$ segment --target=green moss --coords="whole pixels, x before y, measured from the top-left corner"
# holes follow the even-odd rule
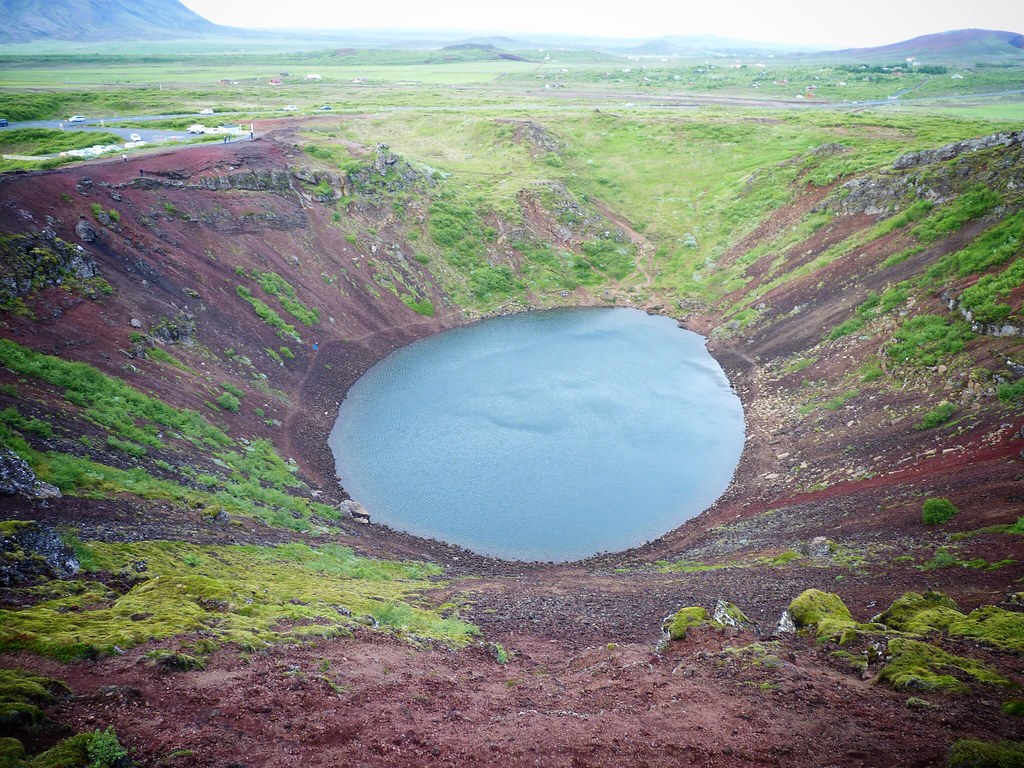
[[[355,626],[377,625],[405,636],[433,638],[455,643],[466,642],[478,629],[458,619],[419,605],[422,592],[440,585],[427,579],[441,570],[432,564],[394,562],[357,557],[347,548],[327,544],[316,550],[305,545],[200,547],[178,542],[149,541],[127,544],[89,543],[99,569],[132,576],[135,580],[124,594],[115,594],[93,582],[86,582],[79,593],[71,596],[55,594],[26,609],[0,611],[0,649],[32,651],[64,660],[101,655],[153,640],[198,633],[216,642],[260,646],[350,633]],[[149,570],[137,575],[130,564],[145,559]],[[72,606],[88,606],[89,610],[67,610]]]
[[[89,746],[94,735],[90,733],[81,733],[59,742],[57,745],[35,757],[29,764],[33,768],[82,768],[86,766],[92,767],[89,752]]]
[[[921,635],[933,631],[946,631],[955,620],[965,618],[958,610],[956,604],[953,600],[938,592],[928,592],[922,595],[914,592],[907,592],[893,603],[891,607],[877,617],[877,621],[893,629],[903,632]]]
[[[65,686],[58,681],[43,677],[19,670],[0,669],[0,730],[7,733],[14,733],[32,730],[47,720],[39,705],[52,701],[56,693],[67,690]]]
[[[145,657],[151,661],[158,668],[170,671],[180,671],[201,670],[205,669],[205,664],[199,659],[191,655],[162,649],[146,652]]]
[[[710,624],[710,618],[706,610],[702,606],[682,608],[667,621],[664,628],[669,634],[670,640],[681,640],[685,639],[689,630],[693,628]]]
[[[12,737],[0,737],[0,768],[21,768],[24,764],[25,750],[23,745],[20,740]]]
[[[1003,741],[996,743],[971,740],[960,740],[955,743],[950,750],[947,764],[949,768],[1020,768],[1024,763],[1024,743],[1018,742]]]
[[[785,565],[795,560],[801,559],[803,556],[798,552],[791,549],[780,554],[771,560],[771,564],[777,566]]]
[[[965,617],[956,619],[949,625],[948,630],[951,635],[962,636],[993,647],[1020,653],[1024,653],[1024,613],[1006,610],[996,606],[985,606],[973,611]]]
[[[888,649],[891,659],[880,671],[878,681],[887,683],[899,691],[941,691],[959,693],[969,690],[964,678],[989,685],[1008,686],[1010,682],[988,666],[974,660],[950,654],[934,645],[906,638],[897,638],[889,642]]]
[[[797,627],[807,629],[812,632],[819,641],[831,640],[842,645],[854,641],[861,633],[882,631],[886,628],[879,624],[864,624],[854,621],[848,609],[838,595],[815,589],[808,589],[790,603],[789,610]]]

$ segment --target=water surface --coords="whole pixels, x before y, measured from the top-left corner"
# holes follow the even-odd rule
[[[348,391],[329,439],[341,482],[350,495],[367,507],[375,521],[412,533],[458,544],[483,554],[523,560],[569,560],[630,547],[661,536],[707,508],[727,488],[745,441],[742,408],[719,365],[705,349],[703,336],[679,329],[673,320],[628,309],[578,309],[527,313],[488,320],[437,335],[400,349],[371,369]]]

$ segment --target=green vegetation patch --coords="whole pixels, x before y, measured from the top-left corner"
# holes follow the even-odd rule
[[[954,200],[940,208],[937,212],[916,226],[911,233],[921,242],[932,243],[954,232],[958,231],[967,223],[982,217],[1002,202],[1001,196],[987,186],[979,184],[972,187]]]
[[[258,284],[267,295],[276,297],[287,313],[308,327],[312,327],[320,322],[320,314],[318,309],[306,307],[297,297],[296,289],[287,281],[277,273],[253,270],[246,274]]]
[[[958,610],[955,601],[939,592],[930,591],[923,594],[912,592],[908,592],[898,599],[884,612],[877,617],[877,621],[895,630],[912,634],[922,635],[937,630],[946,631],[955,620],[965,617]]]
[[[941,524],[947,521],[957,514],[959,510],[952,502],[944,498],[929,498],[922,503],[922,522],[927,525],[932,525]]]
[[[948,768],[1020,768],[1024,763],[1024,743],[1007,741],[993,742],[985,742],[974,740],[959,740],[953,744],[950,750],[947,763]]]
[[[711,625],[711,620],[705,608],[697,606],[683,608],[673,615],[665,624],[664,628],[668,633],[671,640],[682,640],[686,638],[688,631],[692,628]]]
[[[53,701],[55,695],[68,690],[60,681],[39,676],[22,670],[0,669],[0,730],[6,733],[13,733],[35,730],[48,720],[39,705]]]
[[[891,657],[879,673],[878,680],[890,684],[895,690],[917,692],[941,691],[956,693],[965,692],[969,689],[965,679],[989,685],[1008,686],[1012,683],[997,672],[981,662],[947,653],[934,645],[906,638],[896,638],[888,642],[888,651]]]
[[[965,637],[985,645],[1004,650],[1020,652],[1024,651],[1024,614],[1004,609],[997,606],[983,606],[966,615],[959,611],[955,602],[941,593],[932,591],[923,594],[908,592],[896,601],[888,610],[877,617],[878,621],[893,629],[910,634],[923,635],[932,632],[942,632],[952,636]]]
[[[919,422],[915,425],[915,429],[920,430],[927,430],[936,428],[948,422],[955,413],[957,409],[955,405],[944,401],[926,412]]]
[[[479,632],[474,626],[421,605],[422,592],[439,586],[428,578],[441,572],[439,567],[429,563],[384,561],[358,557],[348,548],[327,544],[317,549],[297,543],[269,547],[249,546],[200,547],[179,542],[149,541],[126,544],[89,543],[99,569],[123,575],[128,587],[120,593],[94,581],[67,582],[65,590],[24,609],[0,610],[0,650],[27,650],[66,661],[113,653],[150,641],[186,635],[249,648],[348,634],[356,626],[379,627],[406,636],[464,643]],[[135,565],[144,560],[143,572]]]
[[[282,338],[292,338],[298,341],[302,341],[294,326],[289,324],[274,310],[259,298],[255,297],[249,289],[240,285],[235,288],[237,295],[252,306],[257,315],[264,323],[277,330],[278,335]]]
[[[77,768],[81,766],[88,768],[127,768],[130,764],[127,751],[120,743],[113,729],[109,728],[104,731],[97,730],[91,733],[81,733],[63,740],[53,747],[31,759],[26,765],[30,768]]]
[[[997,324],[1004,322],[1013,314],[1020,314],[1020,307],[1015,308],[1001,300],[1019,289],[1024,283],[1024,259],[1019,258],[999,273],[984,275],[973,285],[964,290],[960,298],[962,308],[969,310],[974,320],[984,323]]]
[[[161,447],[162,443],[154,434],[159,430],[155,425],[179,431],[186,436],[215,449],[232,443],[225,433],[210,424],[204,417],[193,411],[171,407],[159,400],[147,396],[120,380],[106,375],[87,364],[67,361],[57,357],[39,353],[5,339],[0,339],[0,365],[20,375],[40,380],[63,389],[66,400],[85,408],[84,416],[95,423],[134,441],[154,447]]]
[[[98,145],[106,145],[123,144],[124,138],[108,132],[85,132],[38,128],[18,128],[0,131],[0,149],[5,154],[36,155],[47,155],[75,149],[83,149]]]
[[[796,626],[810,630],[819,641],[831,640],[842,645],[856,640],[860,633],[881,631],[885,628],[878,624],[862,624],[855,621],[839,595],[809,588],[791,602],[788,609]]]
[[[887,348],[887,354],[897,361],[919,366],[935,366],[962,351],[968,341],[976,337],[966,321],[956,318],[951,318],[928,314],[922,314],[908,319],[894,334],[896,341]]]

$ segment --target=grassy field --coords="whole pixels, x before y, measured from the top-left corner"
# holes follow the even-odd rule
[[[710,63],[663,57],[619,57],[585,51],[517,51],[525,61],[500,59],[487,50],[307,50],[255,43],[247,50],[195,43],[175,51],[118,44],[105,48],[8,46],[0,49],[0,114],[12,121],[50,119],[76,113],[92,116],[190,114],[208,106],[235,119],[273,118],[289,103],[299,108],[288,116],[321,114],[302,139],[342,169],[349,160],[345,143],[388,144],[406,160],[445,177],[444,194],[470,231],[495,216],[512,221],[523,215],[519,196],[556,185],[582,206],[607,206],[651,243],[653,274],[644,276],[657,287],[710,299],[738,286],[742,266],[719,267],[719,259],[738,238],[758,225],[766,214],[808,185],[826,185],[867,169],[888,165],[901,153],[1002,130],[1018,129],[1024,116],[1024,95],[1004,93],[1021,86],[1021,68],[974,66],[909,68],[900,64],[810,63],[784,59],[722,58]],[[554,289],[572,281],[556,255],[527,249],[540,263],[536,285]],[[25,153],[42,151],[49,139],[11,133],[3,146]],[[537,149],[516,132],[527,122],[549,137],[556,149]],[[641,280],[639,272],[625,278],[626,284]]]

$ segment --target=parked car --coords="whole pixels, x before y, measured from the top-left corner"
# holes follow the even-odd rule
[[[74,115],[69,117],[67,121],[69,123],[85,123],[87,119],[85,116],[79,115]]]
[[[6,118],[0,118],[0,127],[6,127],[10,124]]]
[[[133,142],[137,142],[142,140],[140,134],[136,133],[131,133],[133,134],[130,134],[129,140]]]
[[[318,109],[320,110],[318,111],[329,111],[333,108],[329,105],[324,105]]]
[[[299,108],[295,105],[287,105],[282,108],[282,111],[295,111]]]
[[[187,133],[192,134],[203,134],[207,133],[207,129],[205,125],[201,124],[191,124],[187,129]]]
[[[214,114],[214,110],[211,108],[203,108],[198,114],[202,116],[209,116]]]

